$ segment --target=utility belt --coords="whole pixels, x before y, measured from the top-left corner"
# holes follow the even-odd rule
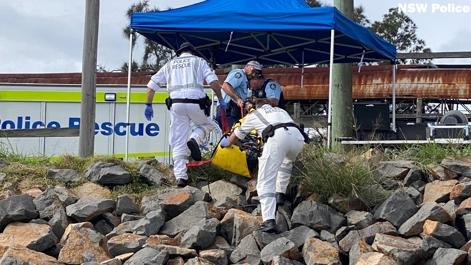
[[[294,123],[280,123],[282,124],[271,125],[267,126],[262,132],[262,136],[263,142],[267,143],[268,138],[273,137],[276,130],[282,128],[283,128],[288,131],[288,127],[292,127],[297,128],[302,135],[303,135],[305,144],[310,142],[310,140],[308,136],[304,131],[303,124],[300,126]]]
[[[169,110],[170,110],[173,104],[176,103],[198,104],[199,104],[200,108],[204,111],[205,115],[208,116],[210,115],[211,105],[211,101],[207,95],[206,97],[198,99],[185,99],[187,98],[181,99],[179,98],[175,99],[169,98],[171,97],[166,98],[165,103],[168,109]]]

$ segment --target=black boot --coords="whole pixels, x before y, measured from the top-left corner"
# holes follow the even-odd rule
[[[277,206],[283,206],[287,200],[286,197],[287,196],[283,193],[281,193],[277,192],[276,195],[276,202]]]
[[[188,148],[189,148],[191,153],[191,157],[192,157],[194,161],[201,161],[202,159],[201,152],[198,144],[194,138],[190,138],[190,139],[187,143]]]
[[[268,233],[275,233],[276,231],[276,223],[274,219],[270,219],[265,221],[264,221],[259,228],[260,231]]]
[[[188,185],[188,180],[180,178],[176,180],[176,183],[177,187],[181,187],[182,188]]]

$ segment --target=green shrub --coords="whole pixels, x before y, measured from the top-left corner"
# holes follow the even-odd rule
[[[404,146],[394,149],[388,149],[386,153],[388,159],[393,160],[401,159],[406,160],[411,160],[415,161],[424,166],[435,163],[440,163],[444,158],[449,157],[458,157],[471,156],[471,145],[463,144],[447,144],[430,143],[426,144],[421,144]]]

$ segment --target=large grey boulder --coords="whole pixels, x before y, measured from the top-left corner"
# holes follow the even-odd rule
[[[426,235],[422,235],[423,240],[422,241],[422,248],[424,255],[424,259],[427,259],[432,257],[435,252],[438,248],[451,248],[451,245],[448,244],[442,241],[431,236]]]
[[[429,203],[424,203],[417,213],[416,213],[400,226],[399,230],[398,230],[401,235],[408,236],[412,236],[417,235],[421,233],[423,228],[423,225],[427,219],[437,221],[442,223],[446,223],[451,219],[449,215],[441,206],[434,202],[427,202]]]
[[[210,215],[209,206],[207,202],[199,201],[182,213],[174,218],[166,222],[161,229],[160,233],[165,235],[174,236],[177,234],[188,230],[202,220],[205,220],[211,217]]]
[[[98,162],[91,165],[87,170],[85,174],[86,178],[93,182],[98,183],[102,185],[124,185],[129,183],[132,181],[132,177],[129,172],[125,170],[119,165],[112,163]]]
[[[431,260],[431,263],[426,264],[441,265],[449,264],[454,265],[464,265],[466,261],[466,258],[468,253],[464,251],[456,249],[450,248],[440,248],[435,251],[435,252]]]
[[[418,211],[418,208],[414,202],[404,190],[399,189],[392,193],[376,210],[374,215],[375,219],[380,220],[384,220],[388,221],[397,227],[401,226],[402,224]]]
[[[295,243],[286,238],[282,237],[275,240],[263,248],[260,253],[261,258],[262,262],[267,263],[271,262],[276,256],[282,256],[286,257],[295,256],[295,255],[300,256],[300,254],[296,246],[295,247]]]
[[[426,235],[432,236],[449,244],[450,244],[456,248],[459,248],[464,245],[466,241],[464,237],[457,229],[452,226],[435,221],[430,220],[426,220],[423,226],[423,233]]]
[[[374,242],[372,246],[374,250],[378,251],[393,257],[395,261],[402,265],[415,264],[421,260],[424,254],[420,244],[408,240],[400,237],[393,236],[382,234],[376,234]]]
[[[441,161],[441,165],[448,170],[455,173],[459,176],[467,177],[471,177],[471,163],[466,161],[454,159],[446,158]]]
[[[334,209],[327,205],[319,203],[310,200],[306,200],[299,204],[295,209],[292,216],[291,221],[294,226],[299,225],[305,225],[312,228],[316,230],[327,230],[334,234],[338,228],[339,228],[347,222],[344,216],[336,211]]]
[[[403,180],[406,176],[410,169],[415,168],[416,168],[415,162],[411,161],[399,160],[395,161],[383,161],[379,162],[377,169],[376,167],[376,172],[379,177],[386,179],[390,179]]]
[[[107,247],[109,252],[112,257],[115,257],[122,254],[129,253],[134,253],[142,248],[146,241],[147,237],[139,235],[127,233],[119,235],[113,237],[107,241]]]
[[[354,227],[357,229],[362,229],[367,227],[373,223],[373,216],[370,212],[352,210],[348,212],[345,216],[346,216],[348,225],[356,226]]]
[[[242,263],[241,261],[245,260],[248,258],[251,260],[257,260],[257,258],[259,263],[260,261],[260,251],[258,246],[253,236],[254,235],[249,234],[241,240],[239,245],[236,248],[231,254],[230,257],[230,261],[233,263]]]
[[[467,182],[463,183],[459,183],[452,188],[450,195],[450,200],[454,200],[456,204],[459,204],[464,200],[470,197],[471,197],[471,182]]]
[[[353,230],[348,233],[343,239],[339,241],[339,246],[343,251],[348,252],[355,243],[360,240],[364,240],[367,244],[372,244],[376,234],[380,233],[390,235],[396,235],[397,231],[395,227],[390,223],[386,221],[387,222],[379,222],[360,230]]]
[[[152,166],[147,164],[143,164],[140,168],[139,173],[143,180],[147,183],[151,185],[153,185],[160,186],[162,182],[166,179],[166,175],[158,170]]]
[[[211,191],[212,197],[214,201],[214,206],[219,207],[231,208],[237,206],[241,205],[245,200],[245,196],[241,194],[244,192],[241,188],[234,184],[223,180],[219,180],[212,183],[208,186],[204,186],[201,190],[208,193],[210,189]]]
[[[68,216],[72,218],[78,222],[83,222],[91,220],[96,217],[104,213],[113,211],[115,207],[115,203],[113,200],[85,197],[80,199],[75,203],[66,207],[66,212]]]
[[[405,177],[403,181],[404,186],[410,186],[417,182],[418,181],[424,181],[425,179],[425,175],[423,171],[419,168],[411,168]]]
[[[206,250],[200,251],[199,255],[200,257],[213,263],[219,265],[227,265],[228,263],[228,258],[226,253],[227,252],[221,249],[210,249]]]
[[[62,205],[60,205],[55,209],[54,213],[48,222],[51,227],[52,231],[57,237],[57,238],[61,238],[64,233],[65,230],[69,224],[69,223],[65,209]]]
[[[123,264],[124,265],[141,265],[145,264],[154,265],[164,265],[168,262],[169,256],[167,252],[158,250],[151,248],[147,247],[140,250],[136,253]]]
[[[0,201],[0,231],[3,231],[6,225],[12,222],[19,221],[28,221],[38,217],[38,213],[35,206],[33,202],[33,198],[28,195],[16,195]]]
[[[152,211],[146,214],[145,217],[137,220],[124,222],[120,224],[111,231],[107,236],[109,238],[116,235],[127,233],[135,233],[135,234],[148,236],[156,234],[159,232],[165,221],[165,214],[161,209],[156,211]]]
[[[305,264],[310,265],[324,264],[335,265],[341,265],[340,259],[340,255],[338,249],[336,248],[330,243],[320,240],[316,238],[307,239],[303,247],[302,252]]]
[[[183,247],[196,249],[200,250],[201,249],[205,249],[213,244],[217,233],[217,229],[219,225],[219,221],[215,218],[206,220],[202,220],[198,223],[189,229],[183,236],[181,240],[181,246]]]
[[[48,177],[52,178],[67,185],[80,182],[81,181],[81,177],[79,173],[75,170],[71,169],[48,169]]]
[[[220,224],[220,233],[232,246],[237,246],[242,239],[257,229],[261,223],[261,218],[258,216],[254,216],[244,211],[236,209],[230,209],[225,215]]]
[[[129,196],[125,195],[120,195],[122,196],[118,196],[116,206],[116,213],[119,217],[120,216],[125,213],[128,214],[138,214],[139,212],[139,208],[137,205]]]

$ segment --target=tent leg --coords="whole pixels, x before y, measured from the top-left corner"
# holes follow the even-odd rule
[[[397,132],[396,123],[396,68],[397,66],[394,62],[392,72],[392,130],[395,132]]]
[[[331,135],[332,125],[332,100],[333,78],[333,68],[334,56],[335,34],[335,30],[331,30],[330,54],[329,75],[329,90],[328,103],[328,107],[327,136],[327,148],[331,149],[332,143]]]
[[[301,68],[302,66],[301,73],[301,90],[304,91],[304,76],[305,68],[304,70],[305,58],[305,52],[303,48],[302,53],[302,63]]]
[[[130,32],[129,41],[130,39],[129,46],[129,51],[128,72],[127,93],[126,112],[126,126],[129,127],[130,117],[130,110],[131,82],[132,64],[133,38],[132,29]],[[126,162],[128,160],[129,146],[129,129],[126,134],[125,149],[125,158]]]

